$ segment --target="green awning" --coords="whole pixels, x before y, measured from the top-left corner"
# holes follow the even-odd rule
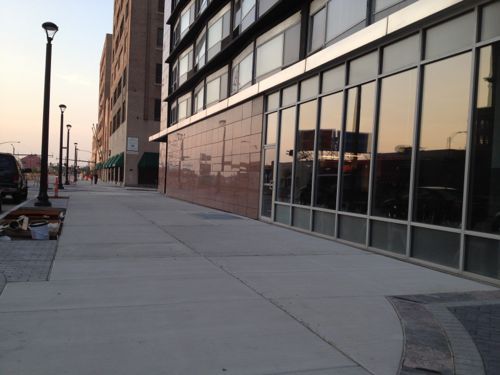
[[[108,169],[109,167],[110,162],[112,161],[112,157],[111,157],[107,159],[102,166],[103,169]]]
[[[95,168],[95,170],[99,170],[102,169],[102,163],[100,162],[98,163],[96,163]]]
[[[144,152],[138,164],[139,169],[140,168],[151,168],[158,169],[159,165],[159,153],[148,152]]]
[[[124,162],[124,153],[121,153],[114,156],[112,161],[109,166],[111,168],[116,168],[118,167],[123,168]]]

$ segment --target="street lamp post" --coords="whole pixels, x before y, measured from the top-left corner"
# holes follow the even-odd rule
[[[65,180],[65,185],[70,185],[69,178],[69,146],[70,134],[70,130],[72,126],[69,124],[66,125],[67,129],[67,134],[66,157],[66,161]]]
[[[46,33],[47,38],[46,51],[45,76],[44,91],[43,121],[42,136],[41,159],[41,169],[39,194],[34,206],[50,207],[51,203],[49,200],[47,191],[48,189],[48,155],[49,133],[49,120],[50,98],[51,65],[52,45],[51,43],[58,30],[58,26],[50,22],[46,22],[42,26]]]
[[[74,181],[76,184],[77,180],[77,160],[78,162],[77,156],[78,158],[77,154],[78,148],[77,150],[78,143],[75,142],[74,145],[75,146],[74,151]]]
[[[67,107],[63,104],[62,103],[59,107],[61,112],[60,129],[60,137],[59,158],[58,179],[58,188],[60,189],[64,189],[64,186],[62,182],[63,156],[63,131],[64,125],[63,127],[64,119],[64,113]]]

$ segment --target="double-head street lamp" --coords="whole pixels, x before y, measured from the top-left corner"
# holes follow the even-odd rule
[[[63,104],[62,103],[59,107],[61,112],[60,127],[60,139],[59,156],[58,177],[58,189],[64,189],[64,186],[62,182],[63,156],[63,131],[64,125],[63,127],[64,119],[64,113],[67,107]]]
[[[70,185],[69,178],[69,146],[70,134],[70,130],[72,126],[69,124],[66,125],[67,129],[67,133],[66,158],[65,180],[65,185]]]
[[[47,192],[48,188],[48,155],[49,133],[49,119],[50,97],[51,65],[52,45],[51,43],[58,30],[58,26],[50,22],[46,22],[42,26],[46,33],[47,38],[46,51],[45,76],[44,93],[43,119],[42,136],[41,159],[41,169],[39,194],[34,206],[51,207]]]

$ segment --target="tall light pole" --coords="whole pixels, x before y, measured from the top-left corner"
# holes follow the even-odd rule
[[[58,178],[58,188],[60,189],[64,189],[64,186],[62,182],[63,156],[63,131],[64,125],[63,127],[64,119],[64,113],[67,107],[63,104],[60,104],[59,107],[61,112],[60,127],[60,138],[59,157]]]
[[[78,144],[76,141],[74,144],[75,149],[74,147],[74,181],[76,184],[77,180],[77,160],[78,162],[77,155],[77,148]]]
[[[51,66],[52,45],[51,43],[58,30],[58,26],[50,22],[45,22],[42,26],[46,33],[47,38],[46,51],[45,76],[44,91],[43,121],[42,136],[41,159],[41,169],[39,194],[34,206],[50,207],[51,203],[49,200],[47,191],[48,189],[48,155],[49,133],[49,120],[50,98]]]
[[[69,178],[69,146],[70,134],[70,130],[72,126],[69,124],[66,125],[67,129],[67,134],[66,157],[66,161],[65,180],[65,185],[70,185]]]

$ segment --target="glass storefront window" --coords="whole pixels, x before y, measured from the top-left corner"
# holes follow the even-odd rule
[[[474,41],[475,34],[474,29],[475,21],[473,13],[469,13],[431,28],[427,30],[426,34],[425,59],[431,59],[443,56],[451,52],[471,46]]]
[[[319,81],[318,76],[316,76],[309,79],[305,80],[301,82],[300,91],[300,100],[305,100],[310,98],[314,98],[318,95],[319,87]]]
[[[266,110],[269,111],[271,111],[277,109],[279,106],[279,102],[280,96],[279,92],[278,92],[268,95],[267,100],[267,106]]]
[[[297,85],[293,85],[283,89],[282,96],[282,106],[286,106],[288,105],[295,104],[297,100],[297,95],[298,87]]]
[[[395,70],[417,64],[420,58],[420,39],[418,34],[389,45],[383,49],[383,59],[382,70],[384,74]]]
[[[375,52],[370,53],[351,61],[349,65],[349,83],[350,85],[363,82],[369,80],[374,79],[378,72],[378,54],[375,50]]]
[[[407,233],[407,227],[403,225],[393,223],[378,221],[371,221],[371,225],[370,246],[380,249],[385,250],[404,255],[406,253]]]
[[[274,184],[274,168],[276,156],[276,149],[273,147],[265,149],[264,154],[264,164],[262,180],[263,185],[262,188],[262,196],[261,215],[270,218],[272,210],[272,200]],[[269,127],[269,120],[268,125]]]
[[[289,206],[279,205],[275,205],[275,221],[286,225],[290,225],[290,219],[291,211],[290,213],[291,207]]]
[[[290,203],[291,197],[292,175],[292,168],[294,148],[296,113],[295,107],[292,107],[281,111],[280,132],[277,178],[277,192],[276,201]]]
[[[348,91],[346,121],[343,146],[344,145],[341,192],[341,209],[344,211],[367,214],[369,182],[369,176],[371,160],[371,147],[375,106],[375,83],[371,82],[362,86],[353,88]]]
[[[500,84],[500,43],[481,48],[477,81],[477,98],[474,110],[475,112],[472,137],[472,143],[469,202],[468,211],[468,228],[479,231],[500,234]]]
[[[465,159],[467,139],[467,130],[470,89],[471,53],[467,53],[425,66],[422,103],[420,138],[418,156],[418,165],[416,179],[414,219],[420,222],[444,226],[459,227],[461,223]]]
[[[366,231],[367,227],[366,220],[361,218],[342,215],[339,215],[339,232],[338,234],[339,238],[352,242],[357,243],[364,244],[366,240]]]
[[[412,256],[419,259],[446,266],[458,268],[459,264],[460,234],[417,227],[414,227],[412,231]]]
[[[372,215],[406,220],[408,215],[409,192],[412,148],[417,85],[417,69],[408,71],[383,79],[381,85],[378,132],[375,160],[375,169],[373,186]]]
[[[481,40],[487,40],[496,37],[500,35],[500,24],[499,20],[500,8],[500,1],[497,1],[482,8],[482,17],[481,36]]]
[[[338,90],[343,88],[345,84],[345,65],[342,65],[327,71],[322,74],[322,93],[326,93]]]
[[[321,98],[321,109],[318,139],[317,154],[315,196],[315,206],[331,209],[336,209],[337,184],[340,140],[340,133],[342,126],[343,92]]]
[[[293,210],[293,219],[292,226],[307,230],[310,230],[311,211],[307,209],[294,207]]]
[[[319,211],[315,211],[313,218],[313,231],[319,233],[330,236],[334,236],[335,228],[335,214]]]
[[[265,143],[266,145],[275,144],[276,142],[277,132],[278,120],[278,116],[277,112],[276,112],[267,115],[266,139]]]
[[[490,239],[475,237],[470,237],[466,237],[465,269],[465,270],[470,272],[489,277],[500,279],[500,241]]]
[[[327,40],[330,41],[365,20],[367,12],[367,0],[351,0],[347,1],[343,0],[330,0],[328,7],[328,11],[327,36]]]
[[[294,199],[294,203],[302,205],[311,205],[312,181],[312,171],[314,163],[314,146],[317,111],[317,101],[315,100],[299,105],[299,120],[296,138],[295,158]]]

